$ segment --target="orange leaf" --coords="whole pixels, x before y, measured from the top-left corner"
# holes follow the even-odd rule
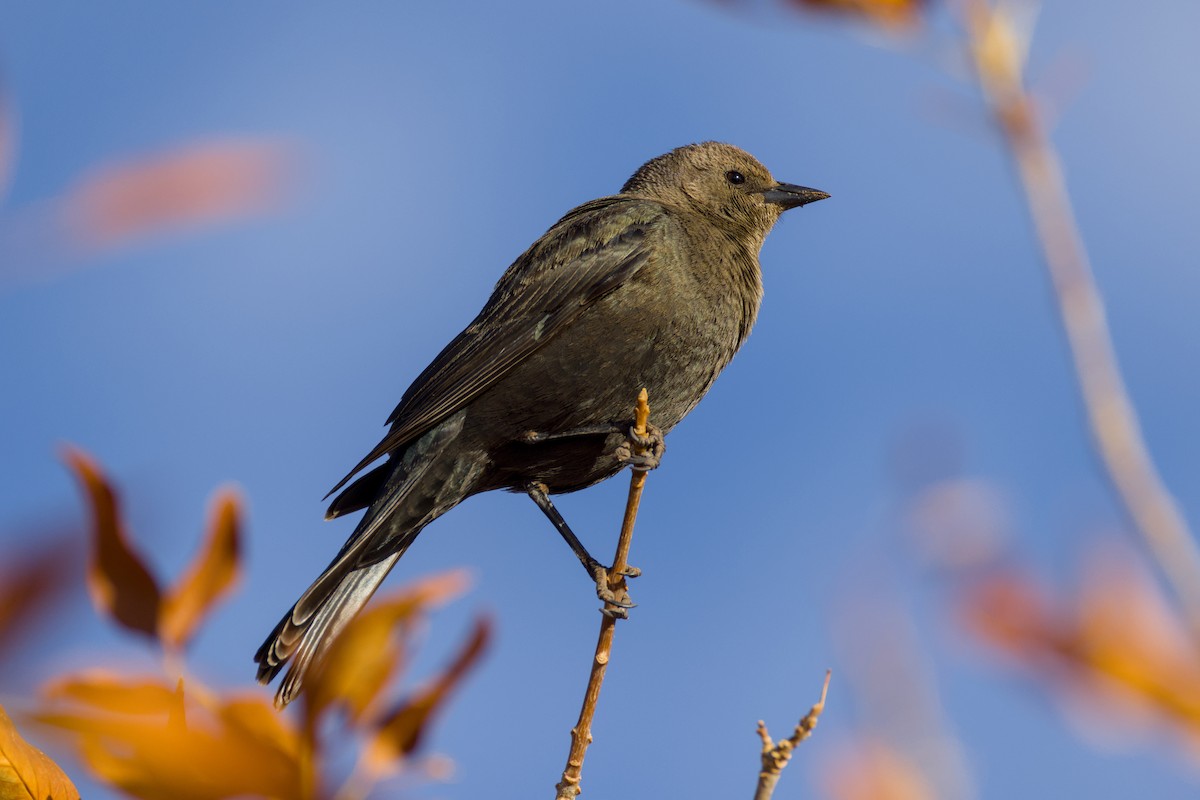
[[[278,204],[284,168],[283,148],[277,143],[231,140],[221,140],[178,148],[162,154],[104,166],[82,180],[64,199],[65,218],[81,244],[88,248],[107,247],[160,231],[263,213]]]
[[[1033,578],[1011,567],[977,574],[966,589],[962,602],[956,604],[967,628],[985,641],[1019,658],[1026,658],[1035,653],[1044,654],[1056,649],[1061,619],[1044,590]]]
[[[79,449],[66,448],[64,457],[87,491],[92,510],[93,550],[87,576],[87,584],[95,607],[128,629],[157,638],[160,603],[160,591],[155,580],[136,553],[131,549],[119,512],[118,500],[115,493],[93,460]]]
[[[1078,611],[1062,655],[1114,683],[1151,708],[1186,727],[1194,738],[1200,735],[1200,658],[1186,624],[1164,595],[1138,557],[1127,548],[1111,546],[1093,553],[1087,562],[1079,596]]]
[[[42,689],[42,696],[48,701],[56,703],[71,702],[88,707],[92,710],[130,715],[149,715],[168,716],[175,702],[175,690],[161,682],[160,678],[150,677],[141,680],[101,670],[89,670],[64,677],[46,684]]]
[[[1080,714],[1104,708],[1105,729],[1130,731],[1148,718],[1172,724],[1195,740],[1200,738],[1200,657],[1183,621],[1134,554],[1124,547],[1096,552],[1085,565],[1082,583],[1073,607],[1062,598],[1056,598],[1028,578],[1009,576],[976,579],[966,592],[963,604],[970,629],[989,643],[1000,647],[1020,664],[1038,670]],[[1113,716],[1121,717],[1123,725],[1112,724]]]
[[[168,729],[179,731],[186,729],[187,719],[184,689],[184,681],[181,676],[177,682],[175,691],[172,695],[167,718]]]
[[[937,796],[928,780],[911,760],[891,746],[877,739],[869,739],[852,747],[844,746],[831,758],[827,759],[822,778],[825,794],[832,800],[932,800]]]
[[[874,23],[890,27],[909,25],[917,22],[919,14],[925,4],[924,0],[789,0],[792,4],[810,9],[863,17]]]
[[[291,758],[300,758],[304,751],[302,741],[294,727],[285,722],[288,718],[278,713],[272,704],[266,702],[259,693],[227,698],[219,710],[221,721],[229,728],[237,731],[239,736],[249,737]]]
[[[416,615],[461,593],[469,583],[464,572],[454,571],[422,580],[401,588],[378,601],[352,620],[334,642],[326,655],[315,667],[305,690],[305,714],[309,730],[314,730],[319,717],[329,709],[338,706],[345,709],[352,724],[358,722],[374,704],[396,673],[402,656],[398,626]]]
[[[55,800],[79,800],[80,795],[69,778],[49,757],[26,742],[19,734],[4,709],[0,705],[0,800],[44,800],[49,797]]]
[[[379,723],[373,739],[368,746],[367,761],[375,772],[385,772],[390,763],[415,751],[419,745],[431,719],[482,654],[490,638],[492,624],[485,618],[479,618],[476,622],[469,640],[445,672],[438,676],[424,689],[400,704]]]
[[[227,489],[218,495],[214,502],[206,539],[200,554],[189,567],[187,572],[163,600],[160,633],[166,647],[181,648],[186,645],[205,615],[225,593],[231,589],[239,574],[240,535],[239,500],[234,492]]]
[[[73,691],[59,695],[61,708],[40,712],[36,719],[73,734],[72,740],[91,771],[102,780],[135,797],[151,800],[217,800],[230,797],[255,796],[289,798],[306,796],[303,787],[313,785],[313,775],[298,732],[288,727],[261,696],[222,699],[186,696],[181,681],[173,688],[166,683],[141,680],[125,683],[100,676],[92,686],[79,675],[69,681]],[[68,702],[77,698],[85,700],[82,707]],[[157,705],[159,713],[143,713]]]

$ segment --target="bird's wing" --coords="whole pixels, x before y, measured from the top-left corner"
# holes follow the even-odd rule
[[[328,493],[332,495],[368,464],[404,445],[471,401],[552,339],[585,309],[627,281],[648,260],[653,233],[665,220],[664,209],[656,204],[617,196],[593,201],[570,212],[509,267],[478,317],[445,348],[412,384],[388,420],[392,427],[386,437]]]

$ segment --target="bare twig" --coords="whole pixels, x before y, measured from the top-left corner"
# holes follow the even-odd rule
[[[578,721],[571,732],[572,740],[566,766],[557,787],[557,800],[572,800],[580,794],[581,770],[587,747],[592,741],[591,726],[609,659],[616,619],[615,615],[604,613],[602,618],[598,640],[582,707]],[[646,470],[633,469],[628,498],[616,553],[609,575],[609,588],[619,594],[624,585],[624,573],[628,565],[628,555],[634,525],[646,476]],[[638,395],[635,418],[635,432],[640,436],[646,436],[650,410],[647,391],[643,388]],[[643,455],[645,448],[633,442],[633,454]],[[604,611],[619,610],[616,606],[606,603]]]
[[[1121,501],[1183,605],[1194,634],[1200,639],[1200,551],[1174,498],[1165,487],[1144,442],[1136,414],[1121,375],[1105,319],[1103,303],[1076,223],[1057,154],[1023,84],[1025,44],[1003,5],[981,0],[959,0],[955,6],[970,46],[981,88],[1016,164],[1043,255],[1053,283],[1097,453]]]
[[[758,722],[757,731],[763,743],[761,758],[762,766],[753,800],[770,800],[782,771],[789,761],[795,748],[812,734],[824,709],[832,671],[827,670],[819,700],[800,721],[789,738],[773,742],[763,721]]]

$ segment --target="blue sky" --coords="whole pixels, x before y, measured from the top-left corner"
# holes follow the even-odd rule
[[[730,12],[712,3],[507,4],[42,3],[0,5],[0,73],[19,115],[19,157],[0,227],[65,190],[80,173],[102,161],[223,136],[288,141],[302,165],[292,200],[276,215],[115,251],[74,270],[0,286],[1,544],[48,520],[82,518],[77,490],[55,454],[64,441],[90,450],[124,489],[128,514],[145,552],[162,572],[177,572],[193,548],[211,491],[234,481],[249,499],[251,537],[244,586],[201,635],[194,660],[213,683],[248,680],[257,644],[352,529],[346,521],[323,523],[321,496],[382,434],[382,423],[410,380],[473,317],[506,265],[569,207],[617,189],[644,160],[691,140],[724,139],[755,153],[780,179],[828,190],[833,199],[785,216],[762,250],[766,298],[754,335],[699,408],[671,435],[663,468],[651,475],[631,558],[646,574],[631,589],[640,606],[621,628],[585,772],[586,797],[651,795],[667,763],[678,796],[746,795],[757,771],[756,719],[781,732],[811,703],[827,665],[836,672],[823,727],[785,774],[777,798],[806,796],[833,746],[872,722],[836,629],[847,598],[893,591],[914,609],[926,658],[937,667],[943,712],[962,742],[978,797],[1187,797],[1195,794],[1195,770],[1154,740],[1113,752],[1080,740],[1037,685],[977,655],[948,624],[947,595],[922,572],[896,532],[901,497],[887,460],[906,431],[935,429],[959,443],[963,472],[1003,491],[1019,551],[1045,575],[1065,582],[1088,543],[1125,526],[1092,457],[1062,337],[1014,177],[945,33],[882,47],[876,35],[820,17]],[[1200,270],[1196,270],[1200,52],[1193,46],[1200,6],[1179,0],[1140,6],[1069,1],[1044,8],[1032,50],[1032,76],[1064,101],[1055,134],[1133,397],[1152,452],[1190,519],[1200,520],[1195,454],[1200,448]],[[421,666],[438,664],[481,608],[495,615],[498,637],[491,654],[436,729],[431,745],[456,759],[457,779],[419,795],[522,797],[548,793],[561,768],[596,632],[595,597],[572,557],[529,500],[500,494],[474,498],[426,530],[389,583],[459,565],[473,571],[474,591],[434,618]],[[626,488],[623,477],[559,503],[597,554],[611,552]],[[66,662],[118,643],[84,617],[61,630]]]

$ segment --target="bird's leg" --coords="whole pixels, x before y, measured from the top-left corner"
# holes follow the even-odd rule
[[[609,581],[611,568],[604,566],[592,556],[571,529],[551,501],[546,484],[532,483],[525,488],[528,494],[546,515],[575,554],[590,576],[595,581],[597,595],[602,601],[615,607],[611,609],[605,606],[605,613],[618,618],[627,618],[627,609],[634,607],[623,581],[614,590]],[[640,569],[628,566],[619,574],[623,578],[632,578],[640,575]]]
[[[628,439],[618,447],[615,453],[617,459],[623,463],[629,463],[634,470],[645,472],[658,467],[665,452],[665,437],[661,430],[653,425],[647,423],[645,435],[639,434],[632,425],[624,432]],[[634,451],[638,448],[643,450],[640,454]]]

